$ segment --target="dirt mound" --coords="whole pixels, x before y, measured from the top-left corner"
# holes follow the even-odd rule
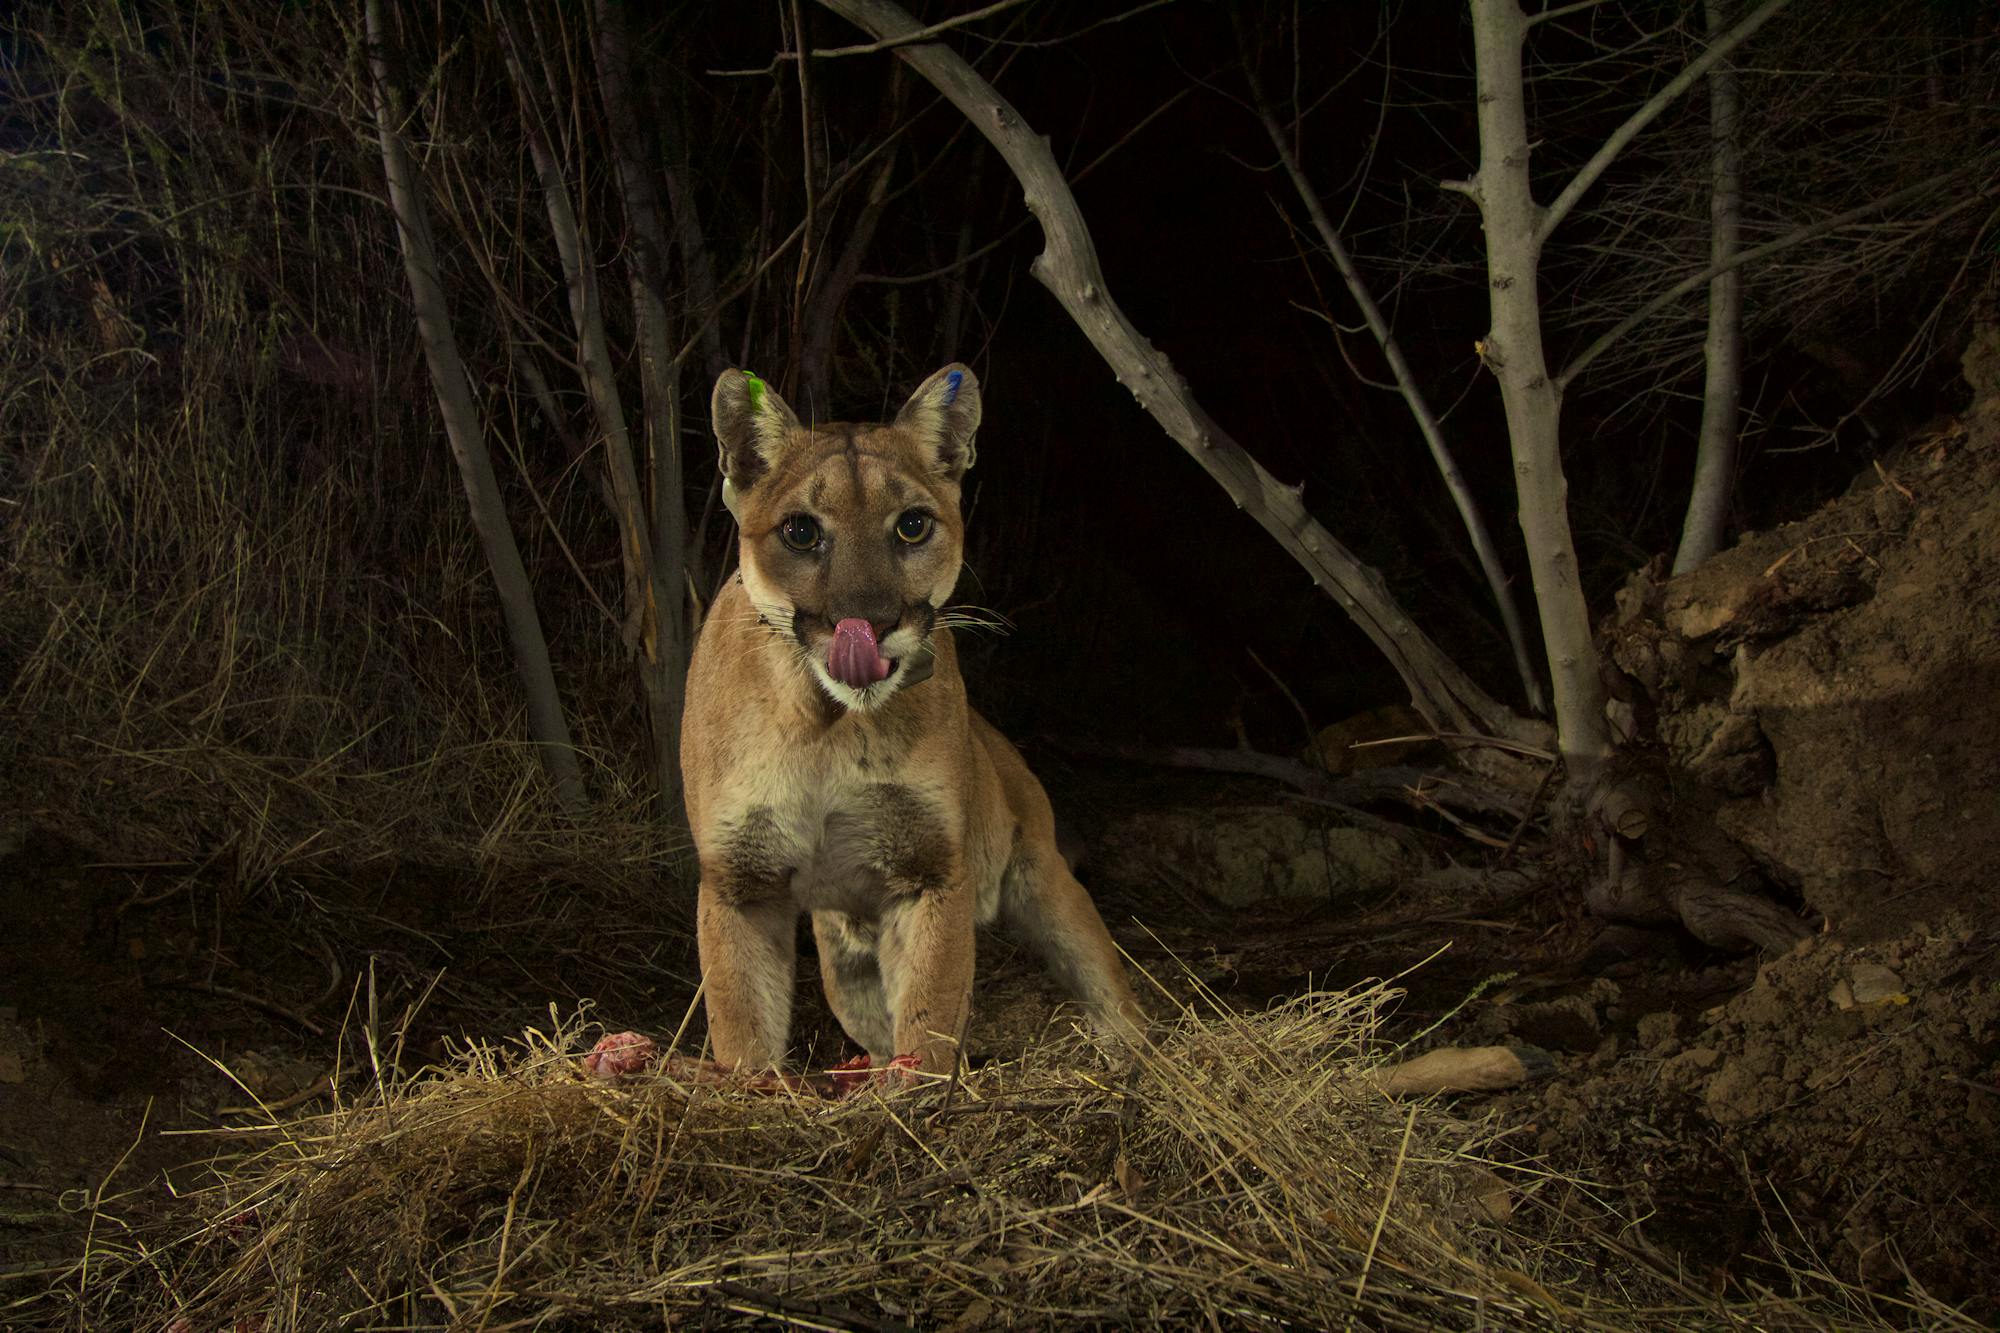
[[[1986,436],[1963,429],[1907,456],[1897,470],[1871,469],[1849,494],[1804,521],[1752,536],[1693,573],[1658,588],[1637,579],[1621,599],[1624,611],[1610,644],[1644,731],[1648,725],[1677,767],[1695,781],[1675,795],[1710,816],[1767,878],[1795,893],[1837,933],[1856,941],[1897,938],[1910,923],[1991,886],[1991,867],[2000,861],[2000,446],[2000,420]]]
[[[1626,590],[1610,640],[1631,724],[1677,771],[1675,827],[1727,835],[1700,847],[1722,878],[1763,884],[1811,919],[1821,933],[1758,970],[1754,984],[1720,1005],[1658,1007],[1639,997],[1585,1006],[1602,1049],[1528,1108],[1551,1161],[1614,1169],[1662,1244],[1722,1264],[1756,1231],[1822,1257],[1848,1280],[1882,1289],[1905,1285],[1991,1301],[1990,1258],[2000,1247],[2000,1185],[1989,1170],[2000,1148],[2000,760],[2000,419],[1974,416],[1887,466],[1871,468],[1847,495],[1804,521],[1751,537],[1691,575],[1660,586],[1639,578]]]
[[[1570,1170],[1589,1162],[1611,1173],[1655,1243],[1726,1273],[1768,1233],[1774,1247],[1818,1255],[1846,1280],[1892,1290],[1906,1278],[1950,1298],[1990,1298],[1990,1268],[2000,1196],[1989,1170],[2000,1133],[2000,992],[1991,982],[1994,941],[1959,922],[1912,931],[1903,941],[1859,950],[1824,938],[1762,968],[1751,988],[1691,1021],[1671,1011],[1652,1011],[1612,1030],[1602,1058],[1587,1061],[1526,1106],[1538,1150]],[[1609,1006],[1600,1002],[1586,1021],[1602,1020]]]

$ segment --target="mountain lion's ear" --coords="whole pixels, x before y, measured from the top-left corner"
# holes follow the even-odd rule
[[[976,433],[982,417],[981,396],[978,381],[970,369],[956,363],[934,373],[914,393],[896,417],[895,426],[911,431],[932,454],[936,468],[956,482],[974,463]]]
[[[800,428],[798,419],[786,403],[759,376],[731,368],[719,375],[711,401],[712,424],[720,446],[720,465],[727,486],[737,492],[749,489],[770,468],[789,433]]]

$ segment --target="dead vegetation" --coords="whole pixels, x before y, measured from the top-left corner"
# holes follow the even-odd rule
[[[616,738],[634,726],[633,704],[589,675],[616,670],[615,632],[574,596],[546,609],[566,645],[579,736],[596,807],[587,821],[557,814],[520,726],[521,694],[497,627],[465,504],[439,451],[405,327],[379,319],[373,276],[384,267],[386,218],[353,186],[310,189],[330,172],[360,182],[367,159],[334,118],[300,106],[282,116],[235,70],[211,85],[184,75],[201,61],[196,31],[220,11],[149,25],[111,6],[21,15],[5,37],[36,55],[9,72],[9,127],[28,146],[0,161],[0,689],[0,786],[21,818],[117,859],[221,864],[247,882],[394,857],[465,866],[574,866],[655,876],[678,845],[650,815],[651,785]],[[569,496],[534,491],[516,498],[537,567],[569,568],[553,519]]]
[[[1381,1097],[1359,1075],[1386,1054],[1375,1025],[1389,988],[1307,995],[1262,1015],[1190,1014],[1126,1067],[1072,1036],[966,1076],[886,1098],[870,1091],[843,1101],[759,1095],[641,1075],[606,1084],[582,1077],[577,1060],[596,1033],[575,1016],[502,1044],[473,1044],[442,1068],[397,1081],[387,1060],[345,1074],[336,1111],[219,1130],[206,1184],[151,1215],[109,1181],[93,1202],[85,1253],[43,1293],[8,1311],[25,1328],[630,1328],[751,1325],[825,1329],[1029,1327],[1701,1328],[1820,1329],[1974,1327],[1920,1293],[1870,1298],[1803,1264],[1719,1296],[1676,1276],[1585,1182],[1553,1175],[1514,1155],[1495,1123]]]

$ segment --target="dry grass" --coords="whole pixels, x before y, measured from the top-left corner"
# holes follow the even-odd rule
[[[580,473],[519,518],[588,774],[596,807],[585,821],[562,817],[525,742],[519,691],[458,481],[442,443],[406,321],[384,319],[384,275],[397,272],[387,214],[365,198],[373,161],[332,110],[300,103],[278,133],[268,105],[189,75],[230,8],[207,2],[148,27],[119,6],[36,7],[0,33],[30,56],[12,74],[4,128],[29,149],[0,158],[0,809],[117,860],[225,864],[245,883],[391,857],[492,870],[589,866],[592,874],[655,878],[676,853],[638,760],[646,727],[623,685],[617,629],[594,614],[549,531],[560,520],[573,548],[609,529]],[[310,51],[312,31],[296,26],[294,46]],[[300,88],[333,108],[332,92]]]
[[[92,449],[107,436],[75,431],[60,461],[95,494],[74,496],[75,505],[116,504],[131,536],[127,547],[69,540],[61,485],[40,487],[19,531],[18,556],[0,576],[0,609],[13,659],[4,706],[9,729],[4,800],[34,823],[115,858],[227,860],[244,881],[386,858],[491,866],[590,865],[595,873],[656,874],[675,849],[626,753],[593,750],[596,808],[587,822],[562,819],[526,742],[514,678],[482,615],[462,552],[477,550],[456,511],[442,510],[429,568],[449,591],[433,601],[421,587],[344,588],[328,533],[349,517],[348,496],[329,495],[319,525],[255,496],[214,497],[233,522],[176,512],[141,513],[143,501],[201,484],[199,473],[175,486],[125,475],[140,460],[150,470],[177,441],[146,438],[138,450]]]
[[[654,874],[675,849],[649,810],[648,784],[613,737],[644,722],[590,711],[618,693],[595,687],[572,696],[598,806],[587,822],[561,819],[524,736],[519,690],[496,624],[470,526],[442,455],[414,462],[393,516],[371,502],[383,479],[334,449],[341,422],[274,385],[272,329],[208,330],[180,347],[179,384],[154,367],[106,380],[90,375],[88,341],[55,333],[8,343],[0,367],[28,408],[14,417],[11,458],[21,475],[0,541],[0,707],[6,720],[0,797],[35,823],[115,858],[229,860],[244,880],[389,857],[492,866],[567,864]],[[607,631],[559,610],[553,617],[582,661],[617,661]],[[413,420],[409,437],[428,445],[431,423]]]
[[[582,1078],[576,1059],[595,1034],[580,1020],[464,1052],[447,1067],[404,1083],[350,1070],[337,1111],[226,1134],[248,1151],[213,1162],[211,1183],[144,1224],[104,1208],[86,1254],[48,1293],[12,1311],[47,1328],[653,1328],[687,1323],[818,1328],[1132,1327],[1819,1329],[1971,1326],[1941,1307],[1868,1298],[1809,1271],[1775,1274],[1788,1288],[1715,1300],[1644,1260],[1633,1236],[1615,1240],[1582,1184],[1496,1163],[1492,1125],[1381,1098],[1357,1077],[1376,1058],[1375,1017],[1387,989],[1306,996],[1265,1015],[1187,1019],[1122,1068],[1078,1038],[1061,1039],[954,1083],[837,1102],[753,1094],[642,1076],[607,1085]],[[1488,1213],[1496,1170],[1507,1184],[1515,1219],[1503,1226]]]

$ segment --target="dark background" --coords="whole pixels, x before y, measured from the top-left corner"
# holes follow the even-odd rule
[[[683,372],[687,493],[705,583],[724,571],[732,537],[715,501],[707,390],[723,363],[756,369],[816,417],[881,418],[938,364],[967,359],[987,389],[963,598],[1011,618],[1013,634],[969,645],[974,696],[1009,732],[1229,744],[1295,752],[1313,725],[1404,698],[1401,684],[1340,612],[1138,407],[1028,269],[1041,239],[998,155],[891,54],[813,59],[805,131],[790,4],[627,6],[648,128],[641,156],[681,174],[722,292],[720,356],[692,353]],[[21,409],[5,461],[63,555],[152,592],[190,551],[299,514],[330,524],[339,619],[397,637],[408,675],[450,679],[420,655],[466,653],[494,674],[508,669],[418,347],[383,189],[356,14],[335,5],[253,11],[216,3],[40,8],[8,32],[7,183],[22,365],[88,391],[95,426],[140,437],[193,400],[230,402],[260,510],[152,532],[111,517],[148,499],[86,492],[94,465],[38,452],[75,423]],[[1439,185],[1476,167],[1469,18],[1459,5],[1177,3],[1018,5],[948,35],[1068,163],[1115,300],[1176,365],[1203,406],[1357,554],[1482,686],[1519,707],[1523,695],[1463,530],[1402,400],[1375,386],[1388,373],[1249,106],[1248,59],[1385,310],[1482,506],[1534,632],[1498,394],[1474,350],[1488,320],[1477,210]],[[618,748],[635,725],[613,625],[578,591],[578,566],[606,606],[618,605],[617,537],[590,476],[527,402],[515,354],[536,339],[574,436],[590,439],[565,296],[491,9],[390,6],[392,75],[411,101],[405,129],[424,171],[454,316],[571,706],[612,710],[584,739]],[[1963,184],[1750,271],[1738,530],[1804,514],[1961,397],[1955,365],[1974,295],[1992,274],[1990,206]],[[1997,42],[1990,7],[1956,0],[1798,0],[1743,49],[1747,244],[1993,154]],[[1693,294],[1575,385],[1562,416],[1572,522],[1591,606],[1675,542],[1693,465],[1704,301]],[[1552,366],[1661,284],[1701,269],[1707,248],[1706,91],[1698,85],[1637,139],[1548,246],[1541,281]],[[1537,193],[1543,199],[1702,47],[1700,5],[1603,4],[1534,30],[1529,49]],[[621,212],[590,54],[591,9],[554,2],[509,10],[545,61],[536,78],[602,285],[629,413],[639,402]],[[900,146],[888,204],[838,309],[827,402],[798,399],[797,247],[748,275],[811,212],[814,300],[856,223],[869,174],[832,186],[891,134]],[[314,649],[343,681],[379,680],[385,698],[426,688],[328,640]],[[678,251],[667,261],[677,342],[707,317]],[[863,40],[833,13],[799,7],[814,49]],[[426,616],[457,633],[417,637]]]
[[[1484,509],[1512,576],[1526,583],[1497,388],[1472,347],[1487,325],[1476,209],[1438,186],[1476,168],[1469,19],[1458,5],[1240,7],[1184,2],[1091,26],[1124,6],[1056,6],[977,26],[1040,46],[957,41],[1066,162],[1079,167],[1112,150],[1075,188],[1117,302],[1185,376],[1198,400],[1280,480],[1302,484],[1315,517],[1383,573],[1428,630],[1498,697],[1522,703],[1495,614],[1447,495],[1400,397],[1357,381],[1389,375],[1250,108],[1237,45],[1245,42],[1270,94],[1310,104],[1298,138],[1303,163],[1364,264]],[[976,317],[962,345],[931,354],[970,358],[988,390],[964,597],[1010,615],[1015,633],[974,656],[976,695],[1014,729],[1227,743],[1237,711],[1260,748],[1296,749],[1301,724],[1270,676],[1295,692],[1317,725],[1405,696],[1398,681],[1333,605],[1135,404],[1028,270],[1041,238],[1032,223],[967,271]],[[1951,396],[1948,357],[1802,453],[1769,452],[1849,409],[1859,392],[1792,344],[1833,338],[1870,362],[1927,311],[1910,300],[1752,342],[1751,416],[1738,505],[1743,524],[1762,526],[1807,511]],[[1639,395],[1625,382],[1597,395],[1588,376],[1565,405],[1565,453],[1586,590],[1597,608],[1630,569],[1673,548],[1692,467],[1700,391],[1697,318],[1680,340],[1681,365]],[[1641,5],[1535,34],[1545,79],[1534,105],[1541,198],[1698,48],[1683,6]],[[880,275],[926,271],[950,256],[957,191],[970,191],[976,246],[1024,217],[1018,187],[950,105],[935,105],[916,122],[917,158],[942,154],[932,178],[882,224],[866,268]],[[919,375],[925,290],[862,285],[848,306],[851,353],[875,336],[898,336],[893,385],[860,372],[836,387],[836,415],[890,412]],[[835,141],[864,142],[890,69],[876,55],[817,61],[812,74]],[[1582,214],[1559,233],[1548,257],[1551,361],[1559,365],[1603,325],[1562,320],[1565,285],[1588,280],[1563,245],[1588,248],[1607,228]],[[1936,5],[1878,18],[1888,35],[1963,31],[1968,12]],[[745,14],[712,58],[759,66],[780,38]],[[1706,109],[1698,89],[1648,137],[1701,135]],[[1642,180],[1668,166],[1644,136],[1609,179]],[[830,13],[807,13],[813,45],[849,45],[856,33]],[[1703,199],[1690,187],[1687,208],[1667,222],[1701,255]],[[1434,272],[1400,272],[1399,256],[1416,251]]]

